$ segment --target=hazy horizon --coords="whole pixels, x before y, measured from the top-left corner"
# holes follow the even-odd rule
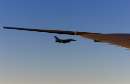
[[[94,43],[93,41],[83,38],[74,36],[64,35],[57,35],[58,37],[62,38],[73,38],[78,41],[63,45],[54,42],[53,36],[57,34],[52,34],[22,31],[4,30],[1,29],[0,38],[1,38],[0,43],[0,83],[3,84],[37,84],[35,83],[42,84],[129,84],[130,82],[129,77],[130,79],[130,50],[126,48],[119,47],[114,45],[110,45],[99,43]],[[130,9],[129,0],[41,0],[0,0],[0,11],[1,9],[0,18],[0,26],[13,26],[22,27],[50,29],[75,30],[74,31],[96,32],[103,33],[130,33]]]

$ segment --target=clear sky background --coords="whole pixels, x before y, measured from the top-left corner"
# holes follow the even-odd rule
[[[55,43],[53,36],[57,34],[52,34],[32,32],[21,31],[5,30],[1,30],[0,37],[0,84],[61,84],[130,84],[130,50],[125,48],[118,47],[113,45],[109,45],[100,43],[94,43],[93,41],[83,38],[74,36],[64,35],[56,35],[62,38],[73,38],[78,40],[77,42],[73,42],[69,44],[64,45]],[[121,33],[130,33],[130,0],[0,0],[0,27],[5,26],[9,26],[26,27],[33,28],[54,29],[58,29],[79,31],[83,31],[105,33],[114,33],[112,32]]]

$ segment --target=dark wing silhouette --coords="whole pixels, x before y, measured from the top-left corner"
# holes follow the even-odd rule
[[[74,35],[76,33],[72,31],[67,31],[57,30],[53,30],[41,29],[37,29],[25,28],[12,27],[2,27],[5,29],[9,29],[22,30],[29,31],[42,32],[52,33],[63,34]]]
[[[47,33],[68,34],[68,35],[81,35],[81,34],[87,33],[87,34],[95,34],[95,33],[90,33],[90,32],[63,31],[65,30],[31,29],[31,28],[19,28],[19,27],[3,27],[4,29],[15,29],[16,30],[34,31],[34,32],[47,32]],[[96,33],[97,34],[97,33]]]
[[[11,27],[3,27],[4,29],[8,29],[23,30],[27,31],[42,32],[53,33],[60,34],[75,35],[79,35],[79,36],[94,40],[95,41],[106,43],[108,43],[118,45],[123,47],[130,48],[130,34],[115,34],[117,33],[113,34],[105,34],[99,33],[85,32],[70,31],[59,30],[55,30],[41,29],[37,29],[25,28]]]

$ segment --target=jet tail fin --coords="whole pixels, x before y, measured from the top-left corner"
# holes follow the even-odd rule
[[[56,41],[56,42],[60,40],[57,36],[54,36],[54,37]]]

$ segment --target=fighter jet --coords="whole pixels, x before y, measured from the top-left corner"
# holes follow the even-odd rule
[[[69,43],[73,41],[77,41],[73,39],[61,39],[56,36],[54,36],[55,40],[55,42],[61,43],[65,43],[63,44],[68,43]]]
[[[94,42],[107,43],[116,45],[127,48],[130,48],[130,34],[126,33],[111,33],[107,34],[101,33],[85,32],[73,31],[57,30],[42,29],[38,29],[26,28],[12,27],[3,27],[4,29],[8,29],[21,30],[28,31],[41,32],[54,33],[59,34],[63,34],[72,35],[79,36],[93,40]]]

